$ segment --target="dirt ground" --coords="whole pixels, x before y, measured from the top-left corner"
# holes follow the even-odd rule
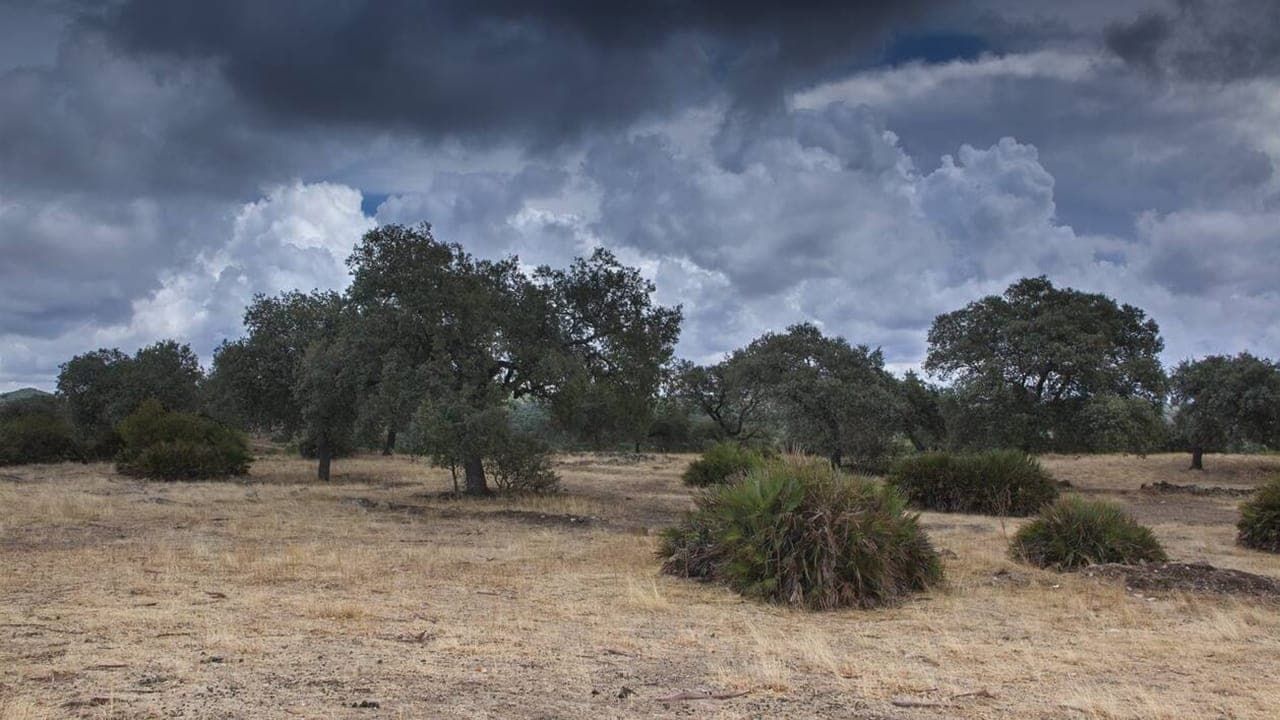
[[[1280,707],[1280,605],[1248,596],[1130,591],[1119,578],[1038,571],[1009,561],[1004,549],[1019,520],[927,513],[923,520],[946,557],[947,587],[888,610],[805,613],[743,600],[724,589],[658,575],[655,533],[691,503],[678,478],[688,456],[572,456],[559,459],[565,492],[552,498],[471,501],[446,498],[449,474],[403,458],[368,457],[337,462],[332,484],[315,483],[308,463],[272,455],[257,462],[246,482],[150,484],[116,476],[106,464],[0,468],[0,718],[671,718],[1275,718]],[[1187,456],[1044,458],[1052,473],[1085,494],[1116,498],[1154,528],[1173,559],[1280,577],[1280,557],[1237,548],[1232,541],[1239,497],[1140,490],[1151,482],[1248,489],[1280,469],[1280,457],[1208,456],[1204,473],[1186,472]],[[719,699],[672,699],[682,694],[738,695]]]

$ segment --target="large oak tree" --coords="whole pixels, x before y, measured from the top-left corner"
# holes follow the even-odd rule
[[[1163,395],[1165,377],[1158,357],[1163,347],[1157,324],[1135,306],[1119,304],[1104,295],[1054,287],[1047,278],[1020,279],[999,296],[989,296],[936,318],[928,334],[929,348],[924,369],[956,384],[955,405],[963,415],[964,430],[981,443],[1022,445],[1025,449],[1041,449],[1061,439],[1090,399],[1102,396],[1138,399],[1158,405]]]
[[[496,411],[513,398],[534,397],[552,404],[570,402],[581,393],[566,392],[572,388],[615,386],[628,397],[654,394],[679,332],[681,310],[652,303],[653,285],[602,248],[562,270],[543,266],[528,273],[514,257],[493,261],[473,257],[460,246],[437,241],[426,224],[414,228],[389,224],[366,233],[348,262],[354,279],[348,293],[351,321],[397,348],[408,362],[423,370],[424,395],[431,406],[445,409],[459,446],[453,450],[463,465],[467,494],[488,493],[484,462],[487,443],[480,436]]]

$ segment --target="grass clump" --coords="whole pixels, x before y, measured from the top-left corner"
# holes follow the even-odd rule
[[[972,454],[926,453],[900,461],[890,474],[889,482],[914,506],[928,510],[1008,516],[1029,516],[1058,497],[1058,486],[1035,458],[1019,451],[990,451]]]
[[[818,610],[845,607],[869,608],[895,603],[908,594],[928,589],[942,580],[940,557],[898,494],[867,479],[843,476],[824,461],[790,459],[771,461],[750,471],[741,482],[712,487],[697,500],[697,508],[664,534],[660,551],[664,573],[722,582],[741,594],[783,604]]]
[[[247,473],[251,457],[245,436],[208,419],[192,414],[165,411],[158,401],[150,400],[119,424],[118,431],[123,445],[117,457],[117,471],[122,474],[160,480],[191,480],[243,475]]]
[[[1111,563],[1134,564],[1145,562],[1164,562],[1168,559],[1161,545],[1150,529],[1139,524],[1118,504],[1099,500],[1086,500],[1075,495],[1065,497],[1044,508],[1036,518],[1019,529],[1010,543],[1010,555],[1016,559],[1044,568],[1071,570],[1093,564]]]
[[[1241,505],[1241,518],[1237,525],[1238,530],[1237,543],[1244,547],[1280,554],[1280,475],[1261,487],[1253,498]]]
[[[758,451],[734,442],[720,442],[704,452],[701,458],[691,463],[682,476],[684,483],[691,486],[703,487],[730,482],[744,476],[753,469],[760,467],[764,462],[764,458]]]

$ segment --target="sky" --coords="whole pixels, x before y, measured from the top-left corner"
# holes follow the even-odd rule
[[[219,341],[240,336],[243,307],[255,293],[346,287],[346,258],[362,233],[383,223],[430,223],[436,236],[486,258],[517,254],[523,263],[562,265],[603,245],[652,279],[660,302],[684,307],[680,356],[707,363],[763,333],[803,321],[882,351],[897,371],[920,364],[931,319],[1034,274],[1141,307],[1162,327],[1166,362],[1244,350],[1280,358],[1280,3],[1264,0],[786,2],[440,0],[431,4],[402,0],[225,0],[0,0],[0,392],[26,386],[53,389],[60,362],[99,347],[134,349],[166,337],[190,343],[207,366]]]

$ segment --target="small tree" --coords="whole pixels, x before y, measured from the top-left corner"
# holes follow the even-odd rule
[[[945,444],[946,434],[946,426],[942,408],[942,394],[939,389],[925,382],[913,371],[908,371],[898,386],[902,399],[901,405],[903,416],[901,423],[904,432],[917,451],[923,451],[940,448]]]
[[[864,346],[853,346],[841,337],[827,337],[813,324],[794,325],[782,334],[768,333],[754,341],[746,350],[758,365],[755,371],[761,374],[768,399],[780,415],[790,443],[806,451],[827,457],[833,466],[840,467],[848,457],[867,468],[879,468],[888,455],[902,418],[901,401],[894,378],[885,371],[882,353]]]
[[[215,351],[212,370],[208,385],[207,402],[218,411],[218,416],[239,418],[251,430],[277,433],[289,439],[303,427],[302,409],[295,392],[304,357],[312,344],[319,340],[332,340],[337,336],[343,307],[342,296],[329,292],[304,293],[293,290],[275,297],[257,295],[245,311],[244,322],[247,332],[244,338],[224,343]]]
[[[726,359],[713,365],[700,366],[686,360],[677,362],[672,371],[672,393],[694,405],[714,422],[723,438],[746,442],[762,434],[763,428],[761,421],[767,409],[767,393],[766,378],[750,349],[745,347],[734,352]]]
[[[318,464],[317,476],[320,481],[330,481],[331,462],[336,450],[350,445],[356,417],[355,394],[344,349],[339,342],[326,339],[314,341],[304,355],[298,370],[294,388],[294,400],[300,412],[304,443],[314,448]]]
[[[1171,377],[1172,401],[1175,412],[1174,432],[1176,437],[1192,455],[1191,470],[1203,470],[1203,455],[1207,452],[1221,452],[1236,444],[1250,442],[1270,447],[1280,447],[1280,365],[1268,359],[1256,357],[1246,352],[1235,356],[1209,356],[1197,361],[1184,361],[1176,369]]]
[[[197,357],[187,345],[168,339],[140,349],[132,358],[115,349],[102,349],[76,356],[62,365],[57,383],[58,395],[66,402],[72,423],[87,454],[94,457],[110,457],[119,447],[114,428],[146,400],[153,399],[176,411],[195,411],[199,404],[199,384],[203,377]]]

